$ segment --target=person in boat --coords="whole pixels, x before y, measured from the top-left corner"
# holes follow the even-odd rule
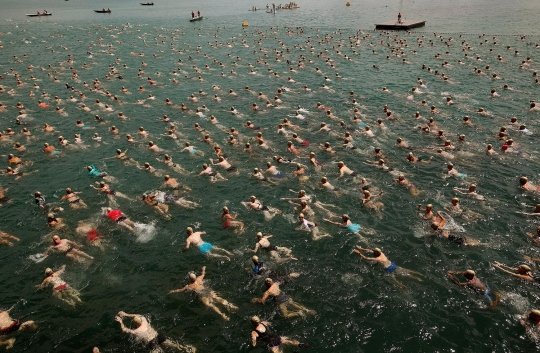
[[[402,23],[401,19],[402,17],[401,13],[398,13],[398,23]]]
[[[192,18],[195,18],[195,15],[193,11],[192,10],[191,16],[192,14]]]
[[[197,12],[197,17],[198,17],[202,16],[200,15],[200,11]]]

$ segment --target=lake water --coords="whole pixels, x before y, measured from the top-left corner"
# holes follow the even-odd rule
[[[1,207],[0,230],[21,238],[13,247],[1,246],[0,305],[6,309],[21,299],[11,316],[39,323],[38,331],[17,333],[13,352],[90,352],[95,345],[105,352],[143,352],[148,350],[122,333],[114,317],[119,310],[147,315],[156,329],[164,335],[196,347],[199,352],[232,352],[265,351],[262,343],[250,348],[251,315],[272,321],[276,332],[312,344],[311,352],[518,352],[538,349],[515,317],[539,306],[538,287],[504,275],[489,264],[494,260],[516,267],[525,255],[540,257],[524,232],[534,232],[538,220],[515,213],[537,203],[539,197],[521,192],[517,179],[525,174],[534,185],[540,182],[538,158],[539,111],[529,111],[529,100],[540,100],[533,72],[538,71],[540,30],[536,20],[540,5],[530,1],[454,1],[374,2],[316,1],[298,2],[300,8],[267,15],[264,3],[200,1],[197,5],[164,0],[146,8],[133,1],[2,1],[0,32],[0,85],[14,94],[0,93],[0,101],[9,108],[0,113],[0,129],[19,131],[17,101],[25,105],[26,123],[35,136],[28,140],[20,134],[0,141],[0,155],[13,153],[34,164],[20,168],[24,172],[38,171],[16,180],[13,176],[2,175],[0,185],[12,202]],[[264,279],[253,279],[247,272],[257,231],[273,235],[272,244],[290,247],[300,260],[277,265],[264,253],[258,255],[281,273],[298,272],[302,275],[282,287],[293,299],[318,312],[303,319],[283,319],[274,303],[253,304],[251,298],[263,295]],[[49,202],[57,202],[67,186],[80,193],[88,209],[57,212],[69,227],[63,235],[86,246],[82,249],[96,258],[92,263],[78,264],[57,253],[37,264],[29,259],[51,244],[45,214],[34,204],[33,193],[39,189]],[[362,237],[322,221],[325,215],[317,210],[315,220],[331,237],[314,242],[308,234],[294,231],[294,207],[281,199],[302,188],[322,202],[335,205],[335,214],[346,213],[363,228]],[[456,223],[485,245],[471,248],[426,235],[428,226],[417,218],[417,205],[431,203],[440,211],[457,195],[463,208],[479,214],[479,220],[455,217]],[[192,211],[170,204],[170,221],[139,200],[144,192],[161,189],[162,179],[111,157],[119,147],[140,164],[146,162],[193,189],[184,197],[201,205]],[[100,215],[101,208],[109,206],[109,199],[88,186],[96,180],[88,176],[84,166],[91,164],[117,178],[112,188],[137,200],[116,199],[119,206],[134,221],[155,226],[137,238]],[[207,265],[207,285],[240,308],[226,323],[189,293],[167,295],[167,291],[185,286],[189,271],[198,272]],[[248,177],[254,167],[262,169],[277,154],[306,164],[311,150],[323,164],[321,172],[308,167],[309,180],[301,182],[292,175],[294,165],[278,164],[285,177],[270,185]],[[36,290],[46,267],[57,269],[66,264],[65,280],[80,291],[84,304],[73,310],[51,296],[51,289]],[[211,146],[197,140],[204,136],[192,128],[198,122],[240,170],[238,175],[218,170],[229,180],[213,184],[197,174],[213,155]],[[351,251],[355,245],[378,247],[399,266],[423,273],[423,282],[396,276],[404,284],[402,289],[380,267],[363,261]],[[447,161],[434,153],[444,142],[417,129],[431,117],[455,145],[461,133],[470,143],[460,147],[453,162],[458,171],[468,175],[465,179],[443,178]],[[319,101],[354,129],[350,91],[354,91],[363,120],[374,130],[375,139],[353,132],[355,150],[340,150],[345,130],[315,107]],[[445,271],[470,269],[504,298],[496,309],[489,311],[483,296],[450,283]],[[360,205],[360,186],[350,178],[338,178],[336,162],[341,161],[384,191],[379,200],[385,204],[380,216]],[[373,31],[374,23],[393,19],[400,10],[405,19],[427,20],[427,27],[397,35],[405,55],[393,56],[387,46],[396,36]],[[209,233],[203,239],[235,253],[231,262],[207,258],[194,249],[182,252],[188,225]],[[277,133],[277,124],[295,113],[297,105],[307,109],[306,119],[288,118],[299,127],[298,136],[312,143],[296,157],[286,151],[287,138]],[[254,143],[255,134],[241,125],[249,120],[261,129],[272,150],[255,149],[253,156],[227,144],[228,136],[220,129],[234,127],[241,132],[240,141]],[[393,181],[393,175],[362,163],[373,160],[373,147],[381,147],[392,168],[401,172],[423,192],[415,198]],[[515,116],[534,133],[528,136],[508,126],[508,133],[518,146],[513,153],[502,154],[497,132]],[[284,212],[270,221],[240,205],[251,195]],[[103,251],[73,231],[80,220],[95,223],[105,242]],[[225,204],[247,225],[244,234],[236,235],[222,227],[219,216]],[[150,140],[165,150],[191,174],[181,175],[157,160],[163,157],[145,148]],[[250,111],[259,91],[272,99],[280,87],[288,88],[279,107]],[[415,155],[424,158],[435,155],[430,164],[405,162],[409,150],[394,147],[398,136],[409,142]],[[465,187],[474,182],[488,201],[480,202],[457,194],[452,187]],[[163,136],[170,125],[158,120],[168,114],[181,135],[177,143]],[[57,146],[60,134],[70,140],[79,132],[86,148]],[[322,176],[346,193],[339,198],[318,188]],[[204,104],[223,126],[214,125],[192,112]],[[86,95],[86,101],[70,102],[65,82]],[[89,88],[96,77],[119,102]],[[205,154],[192,157],[179,151],[187,140]],[[47,157],[42,151],[43,143],[54,144],[62,154]],[[406,97],[421,76],[426,85],[411,100]],[[336,155],[325,154],[318,145],[328,141],[338,151]],[[46,9],[54,15],[32,19],[23,15]],[[206,19],[190,24],[190,12],[200,10]],[[112,64],[124,78],[105,79]],[[336,135],[318,132],[321,122],[329,123]],[[500,154],[490,157],[483,151],[490,142]],[[383,110],[385,103],[398,119],[386,120]],[[115,109],[111,113],[94,104],[96,98]],[[15,142],[26,144],[27,152],[19,153],[12,148]],[[306,68],[290,73],[303,55]],[[136,136],[140,125],[150,133],[149,139]],[[462,116],[469,115],[475,126],[462,126]],[[58,131],[44,134],[41,129],[45,122]],[[111,15],[92,12],[102,7],[112,9]],[[24,84],[19,87],[11,69],[19,73]],[[41,98],[51,106],[42,110],[36,103]],[[108,132],[112,124],[121,131],[118,137]],[[378,118],[385,122],[386,131],[375,127]],[[101,125],[93,121],[96,113],[107,121]],[[102,143],[92,142],[94,132],[102,136]],[[177,108],[182,102],[191,109],[187,113]],[[470,43],[466,59],[461,42]],[[228,112],[232,105],[242,114],[235,116]],[[128,132],[135,137],[136,144],[126,142]],[[201,99],[196,104],[186,98],[193,94]],[[92,108],[90,112],[79,110],[82,102]],[[518,67],[528,56],[532,60],[522,69]],[[418,110],[427,120],[413,120]],[[274,48],[284,52],[277,62]],[[474,67],[481,68],[487,75],[475,74]],[[228,95],[229,88],[239,93],[237,98]],[[360,36],[351,48],[350,36]],[[430,115],[431,104],[441,112]],[[441,71],[449,77],[448,83],[441,80]],[[445,105],[449,95],[457,104]],[[73,81],[71,66],[80,78]],[[119,111],[130,119],[118,120]],[[483,107],[490,115],[476,114]],[[492,88],[501,95],[492,99]],[[77,118],[87,126],[76,127]],[[247,11],[255,5],[263,11]],[[175,106],[163,104],[168,97]],[[54,112],[58,105],[66,114]],[[158,84],[148,85],[148,76]],[[424,34],[422,47],[416,42]],[[222,101],[210,99],[215,93]]]

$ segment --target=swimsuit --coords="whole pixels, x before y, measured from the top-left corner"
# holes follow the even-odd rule
[[[391,264],[387,267],[385,269],[386,273],[390,275],[394,273],[398,267],[395,263],[391,262]]]
[[[256,331],[258,335],[257,340],[259,340],[266,343],[269,347],[276,347],[280,345],[281,343],[281,337],[271,332],[267,326],[263,324],[261,324],[265,329],[265,331],[260,331],[256,329],[254,330]]]
[[[237,170],[237,167],[233,166],[231,166],[225,170],[228,172],[232,172]]]
[[[278,251],[277,246],[273,245],[271,245],[267,247],[262,247],[263,250],[268,252],[273,251],[277,251],[277,249]]]
[[[198,249],[204,254],[206,254],[211,251],[211,250],[213,247],[213,245],[209,243],[205,242],[201,243],[203,244],[198,245]]]
[[[79,200],[81,199],[77,198],[68,202],[71,204],[78,203],[81,201]]]
[[[230,220],[226,220],[225,222],[224,220],[223,227],[224,229],[229,228],[231,224],[231,221]]]
[[[273,296],[273,300],[278,304],[280,304],[285,303],[289,301],[289,296],[282,292],[279,295],[275,296]]]
[[[21,324],[19,320],[14,320],[10,325],[4,328],[0,329],[0,336],[7,335],[10,333],[17,331],[20,328]]]
[[[487,284],[486,287],[486,289],[484,293],[483,294],[489,301],[493,301],[494,300],[493,293],[492,293],[490,288]]]
[[[448,240],[455,242],[455,243],[460,245],[464,243],[464,239],[462,237],[458,237],[452,234],[451,233],[448,237]]]
[[[149,349],[154,350],[164,342],[168,339],[167,338],[161,334],[159,332],[158,335],[155,337],[150,341],[149,341],[147,345]]]
[[[282,178],[283,176],[282,172],[279,172],[273,175],[275,176],[273,177],[278,178]]]
[[[54,287],[55,292],[56,291],[59,291],[60,292],[66,289],[67,287],[67,283],[65,283],[60,285],[56,287]]]
[[[349,225],[346,228],[350,231],[354,233],[359,232],[361,228],[362,227],[358,224],[353,223]]]

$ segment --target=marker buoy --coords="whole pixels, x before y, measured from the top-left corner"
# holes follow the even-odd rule
[[[348,2],[347,1],[346,6],[350,6],[350,2]]]
[[[247,21],[245,21],[242,23],[242,27],[248,27],[249,25]]]

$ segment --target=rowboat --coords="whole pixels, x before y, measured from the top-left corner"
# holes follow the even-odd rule
[[[53,15],[51,14],[53,13],[42,13],[38,14],[26,14],[26,16],[33,17],[49,16]]]
[[[94,10],[94,12],[99,13],[111,13],[111,10]]]
[[[203,16],[196,16],[198,17],[194,17],[190,19],[190,22],[201,20],[203,19]]]

